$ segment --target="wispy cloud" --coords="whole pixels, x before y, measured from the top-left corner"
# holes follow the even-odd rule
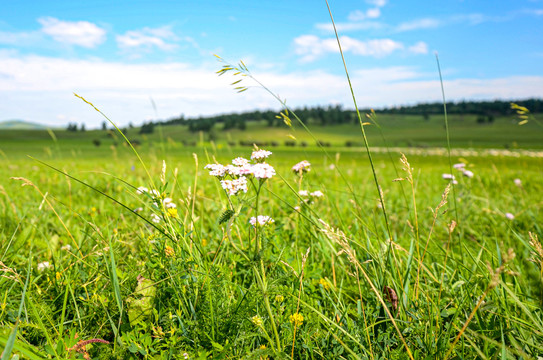
[[[410,52],[414,54],[427,54],[428,52],[428,45],[424,42],[420,41],[415,44],[409,47],[408,50]]]
[[[84,21],[77,21],[73,22],[69,21],[64,21],[51,17],[43,17],[37,20],[42,26],[41,31],[45,34],[52,37],[55,41],[71,45],[75,45],[88,48],[93,48],[103,43],[106,39],[106,30],[90,22]]]
[[[378,7],[382,7],[386,5],[388,1],[386,0],[366,0],[367,3],[374,6]]]
[[[0,113],[3,118],[21,118],[34,121],[64,125],[67,120],[87,123],[87,127],[97,127],[103,120],[98,114],[73,96],[72,91],[85,96],[122,127],[130,122],[139,123],[147,118],[154,118],[154,111],[148,100],[150,95],[156,101],[160,118],[173,117],[183,112],[188,116],[234,112],[258,109],[281,108],[266,92],[251,88],[242,95],[235,93],[229,85],[231,78],[215,76],[214,71],[220,65],[198,66],[182,63],[159,63],[131,64],[93,60],[70,60],[39,56],[20,56],[0,52],[0,96],[4,101],[0,102]],[[439,101],[441,96],[439,80],[412,67],[396,66],[351,71],[353,86],[361,107],[378,107],[419,102]],[[281,72],[269,69],[254,73],[259,80],[295,107],[327,104],[333,101],[349,107],[351,103],[349,92],[345,85],[344,77],[323,71]],[[530,97],[543,97],[543,76],[511,76],[486,79],[463,78],[444,81],[449,100],[476,99],[514,99]]]
[[[128,31],[122,35],[117,35],[116,40],[119,47],[124,50],[135,49],[141,49],[152,50],[150,49],[155,48],[166,51],[175,49],[178,45],[173,42],[178,40],[178,38],[169,27],[165,26],[166,27],[152,28],[145,27],[145,28],[138,30]]]
[[[37,31],[27,32],[8,32],[0,31],[0,44],[7,45],[18,46],[18,47],[22,46],[35,45],[39,42],[43,40],[43,34]]]
[[[363,41],[347,36],[341,36],[340,40],[343,52],[350,52],[356,55],[363,56],[369,56],[378,58],[392,54],[396,51],[405,49],[406,47],[403,43],[390,39],[374,39]],[[339,52],[336,38],[320,38],[314,35],[303,35],[294,39],[295,52],[301,56],[301,62],[311,62],[328,53],[335,53]],[[427,52],[427,44],[420,42],[408,48],[409,53],[421,54]]]
[[[410,20],[395,25],[376,20],[381,14],[379,7],[365,11],[356,10],[351,12],[348,16],[348,21],[335,23],[337,30],[341,32],[350,32],[366,30],[381,30],[387,33],[398,33],[418,30],[433,29],[449,25],[463,23],[474,25],[489,21],[506,21],[513,17],[513,15],[498,17],[490,17],[483,14],[476,13],[451,15],[447,17],[438,18],[428,17]],[[314,28],[327,32],[333,32],[333,26],[329,23],[317,23]],[[528,12],[524,11],[525,14],[538,15],[543,15],[543,10],[532,9]]]
[[[370,19],[374,19],[380,17],[382,11],[378,8],[371,8],[365,11],[357,10],[356,10],[352,12],[348,15],[348,20],[352,22],[362,21],[363,20]]]
[[[433,18],[424,18],[420,19],[414,20],[408,22],[400,23],[395,29],[396,32],[402,32],[416,30],[421,29],[425,29],[436,28],[443,24],[443,21]]]

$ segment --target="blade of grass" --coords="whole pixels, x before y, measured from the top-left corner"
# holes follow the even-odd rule
[[[32,253],[30,251],[27,272],[27,276],[23,290],[20,303],[16,322],[14,327],[7,340],[6,339],[6,344],[2,353],[0,360],[6,360],[10,358],[16,339],[19,324],[21,315],[24,306],[29,280],[31,275]]]

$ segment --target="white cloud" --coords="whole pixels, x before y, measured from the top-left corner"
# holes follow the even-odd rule
[[[219,77],[214,73],[220,66],[217,62],[204,66],[197,66],[181,63],[165,63],[131,64],[91,60],[69,60],[37,56],[20,56],[0,52],[0,109],[1,119],[19,118],[49,124],[65,125],[67,121],[86,123],[87,128],[98,127],[104,119],[90,107],[72,95],[74,91],[93,103],[119,125],[124,126],[130,122],[137,124],[148,118],[155,119],[154,111],[149,98],[156,102],[160,118],[164,119],[181,114],[192,116],[244,111],[258,109],[280,109],[279,103],[259,88],[250,87],[249,91],[239,94],[235,93],[230,85],[232,78],[227,76]],[[440,101],[441,96],[440,85],[433,67],[428,74],[411,67],[385,67],[387,68],[351,69],[351,79],[360,107],[378,107],[412,103]],[[259,80],[287,101],[291,107],[309,106],[336,102],[348,107],[353,106],[344,76],[331,74],[324,71],[310,71],[283,73],[270,69],[254,72]],[[514,99],[532,97],[543,97],[543,76],[510,76],[490,79],[475,79],[463,78],[443,81],[447,99],[451,101],[466,99]],[[251,82],[247,79],[244,84],[251,87]]]
[[[74,22],[64,21],[51,17],[44,17],[37,20],[42,26],[41,31],[50,36],[55,40],[59,42],[72,45],[76,45],[88,48],[93,48],[103,43],[106,39],[106,31],[94,24],[86,21],[80,21]]]
[[[442,21],[434,18],[422,18],[424,19],[419,19],[399,24],[396,28],[396,31],[401,32],[422,29],[436,28],[442,25]]]
[[[38,32],[6,32],[0,31],[0,44],[9,45],[21,46],[32,45],[44,39],[43,38],[42,34]]]
[[[427,54],[428,52],[428,45],[424,42],[420,41],[415,44],[409,47],[408,50],[410,52],[416,54]]]
[[[377,57],[377,58],[389,55],[398,50],[402,50],[405,47],[403,43],[390,39],[375,39],[364,41],[359,40],[346,36],[341,36],[340,40],[343,52],[350,52],[356,55]],[[303,35],[294,39],[295,51],[301,57],[301,62],[311,62],[328,53],[337,53],[339,50],[336,38],[326,38],[322,39],[314,35]],[[420,51],[420,43],[419,48]]]
[[[387,1],[388,0],[366,0],[367,3],[371,5],[373,5],[377,7],[382,7],[386,5]]]
[[[373,19],[378,18],[381,14],[381,12],[379,8],[371,8],[366,11],[356,10],[351,12],[348,16],[348,20],[352,22],[357,22],[362,21],[368,19]]]
[[[168,41],[174,41],[178,40],[176,35],[171,31],[170,27],[150,28],[146,27],[140,30],[127,31],[125,34],[116,36],[116,40],[120,49],[147,49],[156,48],[167,51],[177,48],[177,45]]]
[[[378,18],[381,14],[381,12],[379,8],[371,8],[367,10],[366,15],[369,18]]]

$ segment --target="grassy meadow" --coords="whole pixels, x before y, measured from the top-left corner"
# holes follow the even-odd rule
[[[543,354],[542,214],[543,198],[542,130],[532,123],[521,127],[502,117],[492,125],[478,126],[474,120],[451,118],[451,159],[447,155],[443,117],[420,118],[379,117],[383,132],[366,125],[370,144],[375,147],[371,162],[362,146],[345,146],[346,141],[363,144],[359,126],[312,127],[313,137],[301,129],[273,128],[253,124],[245,131],[216,132],[211,142],[208,134],[192,134],[182,127],[165,127],[143,137],[134,128],[127,131],[128,138],[139,141],[136,155],[117,132],[96,131],[80,133],[11,130],[0,132],[0,344],[3,359],[539,359]],[[273,154],[250,160],[254,148],[238,146],[239,141],[276,141],[278,146],[261,147]],[[289,133],[308,146],[283,146]],[[239,157],[231,168],[205,168],[207,164],[230,164]],[[313,138],[330,142],[330,147],[318,148]],[[291,170],[304,159],[312,165],[304,169]],[[240,182],[244,170],[251,172]]]

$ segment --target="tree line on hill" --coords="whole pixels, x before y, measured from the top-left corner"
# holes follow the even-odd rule
[[[209,132],[214,129],[216,124],[221,124],[220,130],[238,129],[245,130],[248,122],[259,121],[265,121],[268,127],[279,126],[283,125],[283,119],[278,116],[278,112],[270,110],[256,110],[242,113],[234,113],[210,116],[202,116],[194,118],[187,118],[183,115],[166,120],[150,121],[143,123],[139,130],[140,134],[153,133],[155,125],[186,125],[191,132]],[[476,123],[492,123],[497,116],[511,116],[515,114],[515,110],[511,108],[511,101],[496,100],[494,101],[472,101],[450,102],[446,103],[447,114],[476,115]],[[327,106],[305,107],[293,110],[307,124],[314,124],[324,126],[359,122],[356,113],[353,109],[345,109],[340,105],[331,105]],[[387,107],[375,110],[377,114],[418,115],[429,121],[430,115],[440,115],[444,113],[443,103],[436,102],[404,106]],[[528,99],[514,102],[519,105],[526,107],[533,113],[543,113],[543,99]],[[84,130],[84,128],[78,129],[76,124],[69,124],[68,129],[72,131]],[[369,113],[372,109],[360,109],[361,114]],[[107,129],[104,124],[102,129]]]
[[[222,124],[221,130],[236,129],[245,130],[249,121],[265,121],[269,127],[282,125],[283,121],[276,111],[267,110],[261,111],[257,110],[248,112],[227,114],[194,118],[186,118],[182,115],[168,120],[154,123],[164,125],[187,125],[190,131],[200,131],[209,132],[217,124]],[[447,114],[477,115],[476,122],[481,123],[492,123],[497,116],[509,116],[515,114],[515,110],[511,109],[511,101],[496,100],[494,101],[472,101],[450,102],[446,103]],[[344,109],[341,105],[329,106],[306,107],[295,109],[295,113],[308,124],[331,125],[359,122],[356,113],[353,109]],[[431,115],[439,115],[444,113],[443,103],[436,102],[405,106],[397,106],[374,110],[377,114],[421,115],[426,120]],[[533,113],[543,113],[543,99],[527,99],[514,102],[519,105],[526,107]],[[360,109],[361,114],[369,113],[372,109]],[[146,123],[147,128],[153,123]]]

